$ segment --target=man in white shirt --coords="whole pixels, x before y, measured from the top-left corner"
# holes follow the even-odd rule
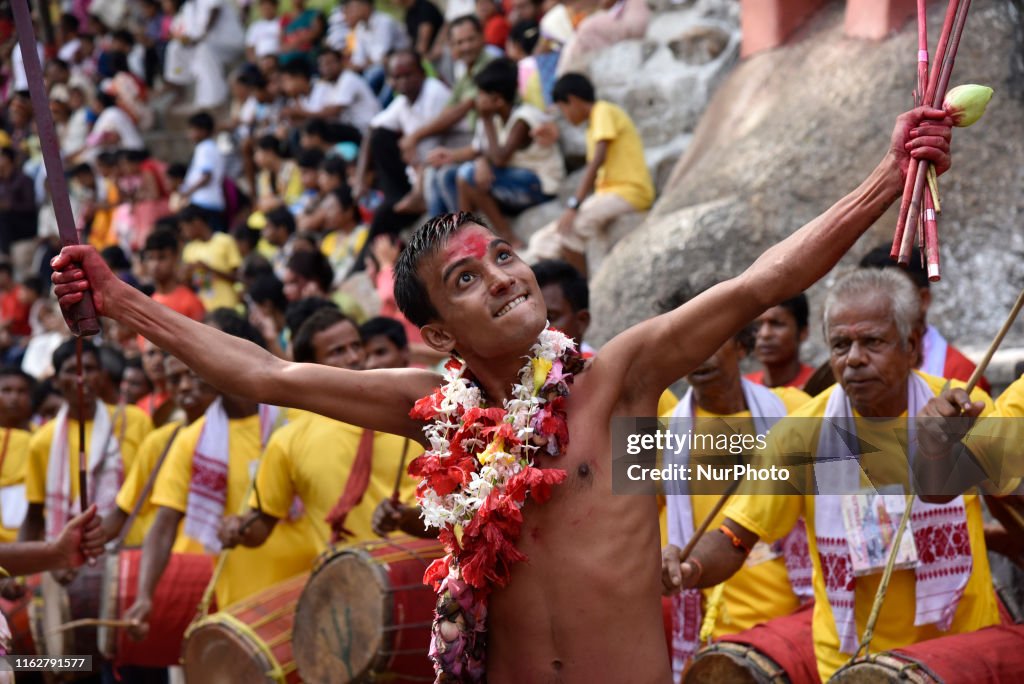
[[[358,129],[361,135],[365,135],[373,119],[380,111],[380,105],[367,82],[352,70],[345,68],[343,57],[339,51],[325,48],[321,51],[317,62],[320,79],[334,87],[333,100],[340,109],[337,116],[341,123],[350,125]]]
[[[417,145],[417,160],[408,167],[403,160],[397,141],[438,116],[450,100],[450,89],[440,81],[432,77],[427,77],[419,57],[412,49],[404,49],[392,53],[388,58],[388,71],[396,96],[389,106],[372,119],[368,136],[360,150],[354,192],[357,197],[366,189],[364,183],[371,158],[376,187],[384,194],[384,201],[376,211],[367,245],[378,234],[397,231],[416,220],[421,212],[395,210],[396,205],[411,192],[419,166],[427,152],[441,144],[440,136],[426,138]]]
[[[369,86],[354,74],[342,71],[342,63],[339,53],[330,49],[326,55],[322,55],[319,64],[325,77],[313,80],[307,63],[303,60],[290,60],[281,67],[282,86],[285,93],[293,102],[282,110],[282,115],[295,126],[311,119],[324,119],[331,127],[331,137],[334,142],[350,141],[358,145],[373,116],[379,111],[379,106]]]
[[[383,103],[389,102],[391,93],[385,89],[386,65],[386,56],[396,50],[410,47],[410,39],[405,29],[398,21],[386,14],[374,11],[374,0],[345,0],[344,5],[345,22],[355,34],[355,44],[351,57],[351,67],[362,74],[375,93],[379,94]]]

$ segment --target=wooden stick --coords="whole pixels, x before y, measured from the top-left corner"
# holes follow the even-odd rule
[[[62,632],[80,628],[93,627],[127,628],[137,626],[141,623],[133,620],[115,619],[84,618],[63,624],[50,631],[49,634],[57,634]]]
[[[400,501],[400,488],[403,475],[405,471],[405,464],[410,441],[407,437],[404,441],[399,467],[397,471],[396,478],[391,500],[394,504],[398,504]]]
[[[84,393],[83,347],[82,336],[77,336],[76,341],[76,353],[77,375],[78,431],[79,446],[78,453],[79,500],[81,512],[85,512],[88,506],[88,488],[87,465],[88,453],[86,448]]]
[[[734,480],[723,493],[712,509],[705,518],[680,553],[680,563],[684,562],[689,556],[696,544],[704,534],[711,523],[721,510],[729,498],[736,490],[740,484],[740,480]]]

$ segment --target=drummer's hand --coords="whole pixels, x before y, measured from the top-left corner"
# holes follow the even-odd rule
[[[372,519],[372,530],[378,535],[383,537],[399,529],[402,521],[404,511],[407,507],[399,502],[395,502],[390,498],[382,501],[375,510]]]
[[[241,528],[244,522],[243,516],[228,516],[223,519],[220,529],[218,531],[218,537],[223,547],[227,549],[236,547],[241,543],[242,539]]]
[[[691,588],[699,578],[700,572],[692,563],[680,561],[681,551],[677,546],[670,544],[662,550],[662,593],[667,597],[678,593],[683,589]]]
[[[23,597],[28,591],[26,586],[12,577],[8,577],[0,580],[0,598],[10,601],[15,601]]]
[[[72,519],[65,527],[54,544],[60,555],[62,567],[67,568],[75,568],[80,566],[88,560],[97,557],[103,553],[104,549],[105,534],[102,527],[101,519],[96,515],[97,508],[94,503],[83,513]]]
[[[133,639],[139,641],[144,640],[148,634],[149,630],[149,620],[152,608],[152,604],[150,600],[139,597],[124,615],[124,619],[132,623],[127,629],[129,636]]]

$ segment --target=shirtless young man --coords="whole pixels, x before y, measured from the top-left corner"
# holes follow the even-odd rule
[[[519,548],[530,560],[513,566],[509,585],[489,595],[487,675],[488,682],[612,682],[663,683],[671,680],[662,622],[658,511],[655,497],[613,496],[610,462],[612,417],[654,416],[659,395],[672,381],[688,373],[764,309],[798,293],[823,276],[900,194],[909,157],[931,160],[941,172],[949,166],[950,123],[942,111],[919,109],[899,117],[886,156],[859,188],[778,245],[766,251],[746,272],[709,290],[678,309],[635,326],[611,340],[576,378],[566,405],[571,443],[559,458],[537,457],[539,467],[566,469],[568,478],[544,505],[526,504]],[[300,407],[350,423],[423,441],[423,424],[408,417],[412,404],[441,384],[440,376],[417,368],[355,372],[283,361],[251,345],[186,319],[121,283],[91,248],[67,247],[53,262],[56,291],[65,307],[80,300],[82,291],[92,289],[98,312],[125,322],[182,360],[213,384],[264,403]],[[423,341],[440,352],[459,351],[492,406],[508,397],[532,345],[545,325],[545,304],[531,270],[504,241],[465,215],[434,219],[415,234],[396,267],[396,294],[406,316],[422,326]]]

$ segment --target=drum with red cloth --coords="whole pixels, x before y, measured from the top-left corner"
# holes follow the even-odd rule
[[[772,620],[740,633],[722,637],[719,641],[699,651],[684,672],[681,681],[687,684],[719,684],[725,682],[737,684],[808,684],[820,681],[817,671],[812,634],[813,603],[809,603],[790,615]]]
[[[423,583],[423,574],[430,563],[444,554],[438,541],[396,536],[390,539],[328,549],[319,559],[297,606],[294,633],[294,649],[299,671],[307,681],[340,684],[353,681],[381,680],[401,682],[434,682],[434,672],[428,653],[436,594]]]
[[[92,566],[84,565],[75,571],[74,579],[66,586],[62,585],[49,573],[43,574],[33,600],[29,607],[29,614],[32,636],[38,651],[48,656],[57,657],[72,655],[88,655],[99,656],[96,638],[96,628],[91,626],[62,630],[62,626],[73,621],[98,618],[99,612],[99,597],[103,570],[101,565]]]
[[[961,682],[973,684],[1014,684],[1024,681],[1024,625],[998,625],[968,633],[944,637],[861,658],[837,671],[829,681],[839,684],[871,684],[889,682],[903,682],[907,684],[957,684]]]
[[[187,632],[182,652],[182,660],[186,681],[190,684],[223,684],[229,682],[252,684],[296,684],[301,681],[292,654],[293,623],[296,603],[309,577],[303,573],[197,621]],[[334,681],[330,678],[317,681]]]
[[[213,560],[209,555],[176,553],[171,555],[168,564],[157,585],[153,597],[147,638],[141,642],[131,639],[125,629],[102,626],[98,631],[99,648],[102,654],[119,665],[151,667],[165,667],[178,664],[185,631],[196,616],[196,611],[213,571]],[[129,549],[106,557],[105,575],[101,591],[100,618],[118,621],[135,602],[142,555],[141,549]]]

